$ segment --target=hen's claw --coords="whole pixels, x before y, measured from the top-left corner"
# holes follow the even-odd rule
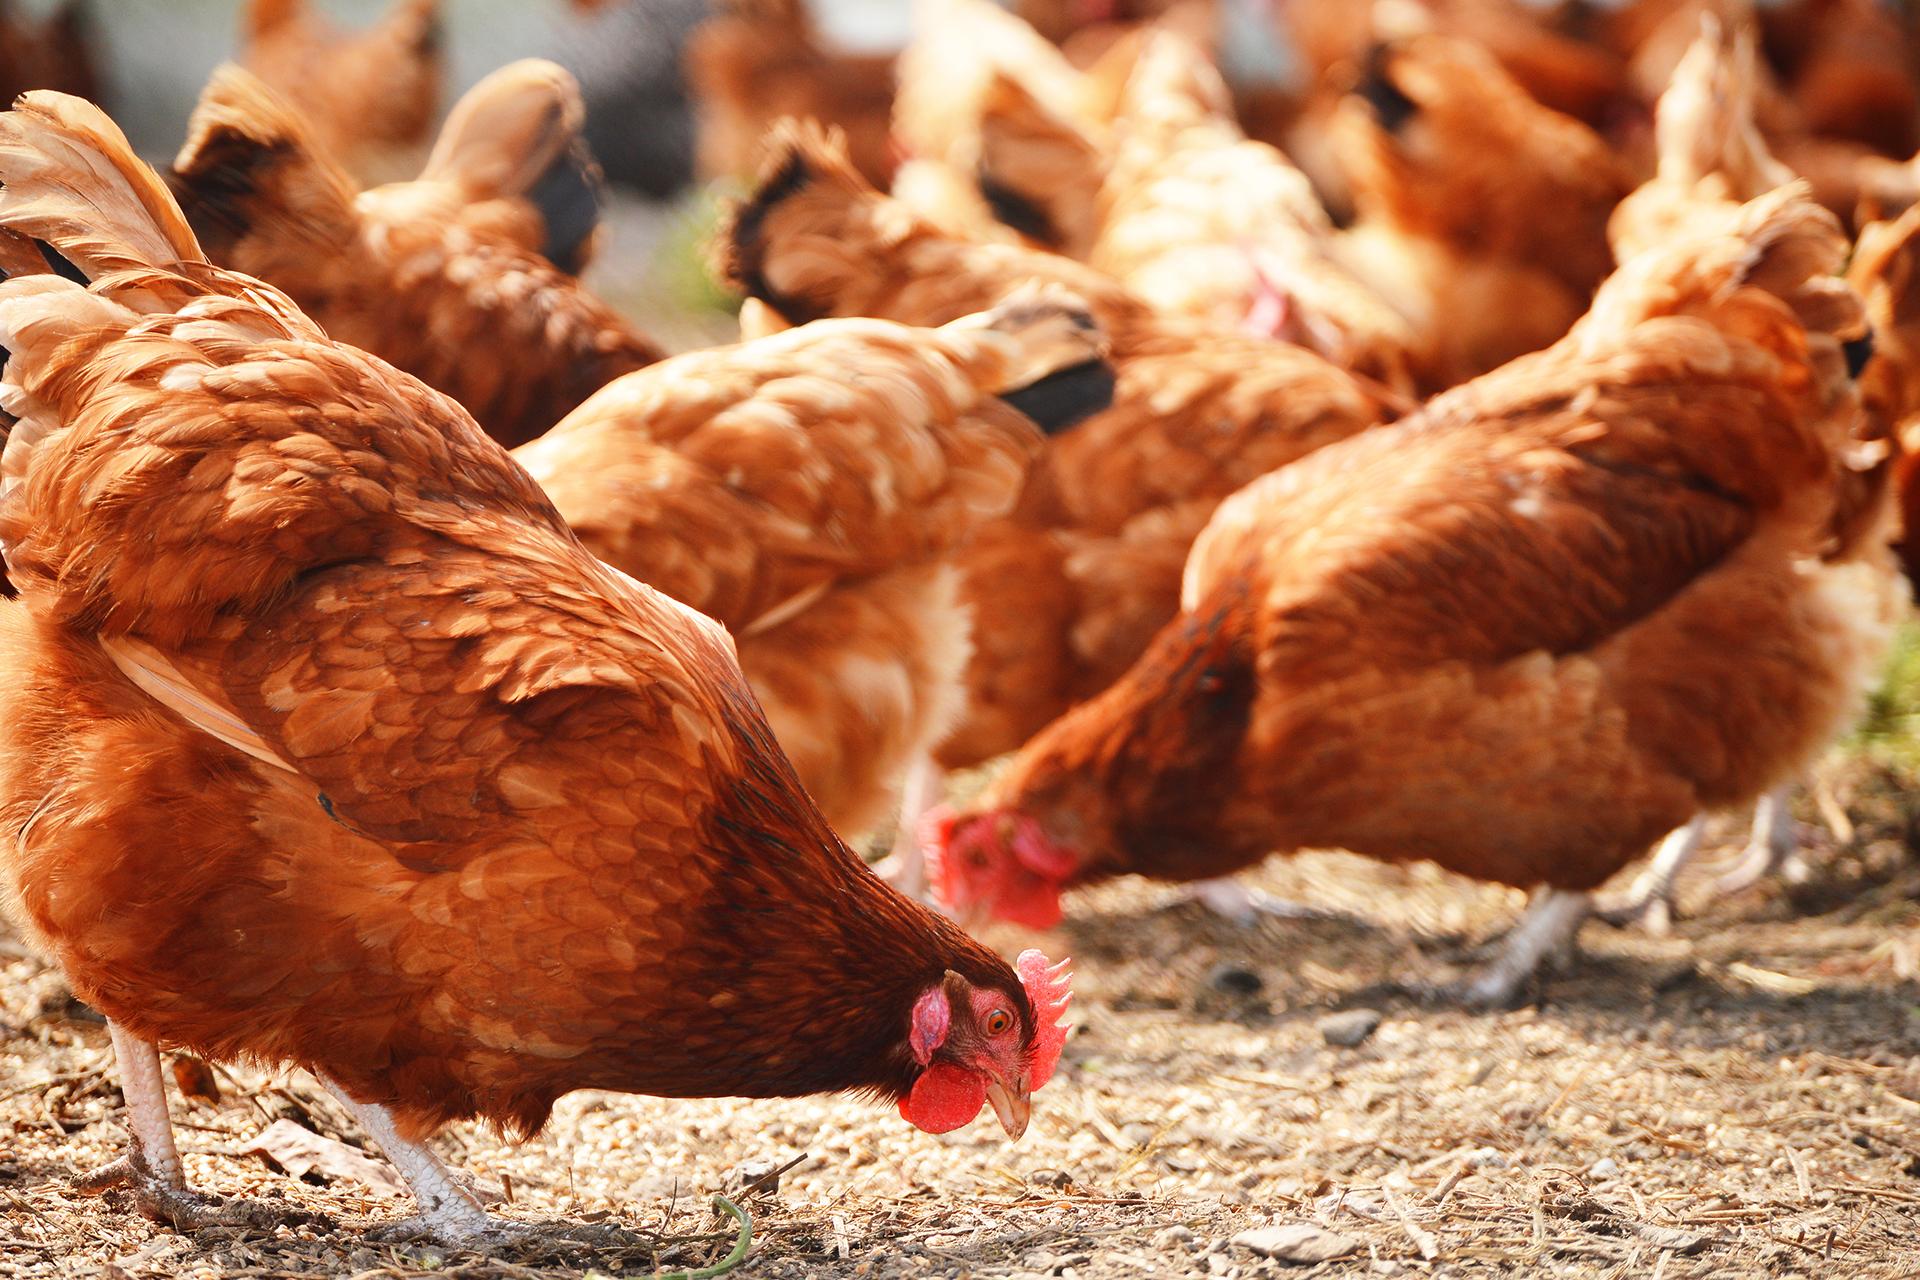
[[[1775,792],[1764,796],[1755,808],[1752,834],[1746,847],[1731,866],[1715,880],[1716,893],[1727,895],[1742,892],[1777,874],[1789,883],[1805,883],[1810,871],[1799,855],[1798,835],[1783,793]]]
[[[368,1242],[384,1244],[426,1244],[486,1253],[522,1243],[534,1236],[534,1229],[526,1224],[495,1218],[474,1206],[473,1214],[458,1212],[421,1213],[401,1220],[369,1228],[363,1235]]]
[[[1681,872],[1698,854],[1704,836],[1705,816],[1697,814],[1690,822],[1667,835],[1657,848],[1648,866],[1634,881],[1623,897],[1598,906],[1595,914],[1607,924],[1622,928],[1637,924],[1654,936],[1663,936],[1670,930],[1675,914],[1676,883]]]
[[[1458,981],[1439,989],[1437,995],[1446,1000],[1479,1009],[1512,1008],[1522,1002],[1538,976],[1566,966],[1577,952],[1577,932],[1594,910],[1591,894],[1544,888],[1537,891],[1519,922],[1505,936],[1494,959]]]
[[[1284,899],[1246,885],[1233,878],[1219,878],[1197,882],[1189,887],[1186,897],[1226,920],[1242,927],[1250,927],[1263,918],[1280,919],[1324,919],[1330,914],[1324,909]]]
[[[238,1200],[225,1201],[202,1195],[161,1175],[149,1165],[139,1141],[135,1138],[127,1153],[106,1165],[75,1178],[71,1185],[82,1194],[99,1195],[115,1190],[125,1190],[138,1210],[149,1219],[183,1232],[210,1227],[243,1227],[270,1228],[292,1219],[311,1219],[313,1215],[275,1210],[259,1204]]]

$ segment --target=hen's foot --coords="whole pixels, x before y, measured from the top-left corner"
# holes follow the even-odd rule
[[[269,1228],[290,1220],[310,1219],[313,1215],[271,1209],[264,1205],[238,1200],[223,1201],[196,1192],[151,1168],[137,1139],[125,1155],[74,1180],[73,1187],[84,1194],[97,1195],[124,1189],[140,1212],[152,1220],[180,1231],[229,1226]]]
[[[1653,936],[1663,936],[1670,930],[1676,911],[1676,883],[1681,872],[1698,854],[1703,839],[1705,824],[1704,815],[1697,815],[1689,823],[1669,834],[1657,848],[1647,868],[1635,878],[1625,895],[1597,906],[1595,914],[1607,924],[1622,928],[1637,924]]]
[[[874,866],[874,871],[902,894],[922,903],[932,903],[931,887],[923,849],[923,827],[927,814],[942,799],[945,783],[945,772],[928,757],[922,756],[909,765],[903,782],[900,808],[894,841],[888,856]]]
[[[467,1202],[463,1205],[442,1204],[408,1218],[370,1228],[364,1233],[368,1242],[390,1244],[428,1244],[485,1253],[516,1245],[533,1237],[534,1229],[528,1224],[492,1217],[476,1204]]]
[[[1764,796],[1756,806],[1752,832],[1746,847],[1731,866],[1715,882],[1715,892],[1724,895],[1738,893],[1776,875],[1792,884],[1806,883],[1811,871],[1799,854],[1798,833],[1789,810],[1785,793],[1778,791]]]
[[[518,1253],[548,1251],[559,1253],[589,1249],[608,1250],[649,1250],[659,1245],[657,1236],[640,1233],[614,1222],[586,1223],[528,1223],[498,1218],[481,1211],[471,1213],[442,1206],[438,1214],[424,1212],[403,1220],[370,1228],[364,1237],[374,1243],[401,1244],[424,1244],[482,1252],[512,1251]]]
[[[1520,921],[1506,935],[1495,958],[1464,978],[1439,990],[1440,997],[1481,1009],[1511,1008],[1523,1002],[1540,975],[1567,966],[1577,953],[1576,936],[1594,908],[1590,894],[1545,888],[1537,890]]]
[[[1243,927],[1250,927],[1263,918],[1282,919],[1324,919],[1330,914],[1321,908],[1280,898],[1228,877],[1196,882],[1187,890],[1187,899],[1196,902],[1230,922]]]

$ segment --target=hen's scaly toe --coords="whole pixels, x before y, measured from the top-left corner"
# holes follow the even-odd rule
[[[522,1243],[535,1235],[534,1228],[526,1224],[493,1217],[473,1205],[472,1211],[423,1213],[368,1229],[364,1236],[369,1242],[383,1244],[423,1244],[488,1253]]]
[[[1638,927],[1651,936],[1663,937],[1670,933],[1677,912],[1672,892],[1653,892],[1644,894],[1631,893],[1618,900],[1597,904],[1594,915],[1605,923],[1616,928]]]
[[[143,1216],[182,1232],[212,1227],[248,1227],[265,1229],[291,1222],[323,1223],[324,1218],[302,1211],[275,1208],[244,1200],[224,1200],[199,1193],[163,1177],[149,1165],[137,1143],[125,1154],[105,1166],[74,1178],[74,1189],[93,1196],[123,1190]]]
[[[1228,877],[1197,882],[1189,887],[1187,897],[1222,918],[1240,927],[1251,927],[1263,919],[1322,919],[1330,915],[1325,909],[1277,897]]]

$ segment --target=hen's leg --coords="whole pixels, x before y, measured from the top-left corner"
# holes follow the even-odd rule
[[[75,1180],[75,1189],[94,1195],[116,1188],[126,1188],[138,1208],[148,1217],[181,1230],[233,1225],[269,1225],[285,1217],[264,1207],[240,1202],[218,1202],[189,1190],[174,1141],[157,1050],[113,1022],[108,1023],[128,1114],[130,1145],[126,1155]]]
[[[1807,871],[1797,858],[1797,836],[1789,805],[1790,788],[1781,787],[1767,793],[1756,803],[1749,843],[1732,867],[1719,877],[1715,884],[1716,891],[1724,895],[1740,892],[1778,873],[1794,883],[1804,880]]]
[[[526,1229],[490,1216],[470,1194],[456,1183],[447,1168],[427,1146],[401,1137],[390,1111],[378,1104],[357,1101],[339,1085],[321,1075],[321,1083],[350,1110],[367,1134],[376,1142],[413,1191],[421,1213],[379,1231],[381,1237],[397,1239],[424,1239],[445,1245],[478,1248],[505,1242]]]
[[[892,851],[873,869],[900,892],[919,901],[928,901],[930,888],[920,841],[921,819],[941,800],[945,778],[944,771],[928,756],[920,756],[910,765],[903,781],[899,823]]]
[[[1193,883],[1187,890],[1188,898],[1229,921],[1242,927],[1250,926],[1263,917],[1282,919],[1320,919],[1329,915],[1325,910],[1278,897],[1248,886],[1235,877],[1223,877]]]
[[[1657,848],[1648,866],[1637,876],[1621,899],[1598,906],[1597,913],[1601,919],[1619,928],[1638,922],[1651,934],[1665,934],[1672,923],[1676,882],[1681,871],[1698,855],[1703,839],[1706,815],[1698,814],[1684,826],[1670,833]]]
[[[1523,995],[1534,976],[1544,968],[1557,967],[1573,956],[1578,931],[1594,910],[1591,894],[1548,888],[1537,889],[1523,915],[1502,942],[1498,956],[1451,990],[1457,997],[1474,1006],[1489,1008],[1512,1006]]]

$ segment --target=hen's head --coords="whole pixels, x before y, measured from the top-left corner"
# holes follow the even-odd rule
[[[929,813],[921,839],[932,886],[940,902],[966,925],[996,917],[1034,929],[1052,928],[1062,920],[1061,893],[1079,870],[1080,858],[1054,841],[1038,820],[1016,810],[992,809],[960,816],[944,808]]]
[[[912,1008],[908,1040],[911,1054],[922,1070],[899,1105],[902,1116],[927,1133],[944,1133],[967,1125],[989,1102],[1010,1139],[1023,1135],[1030,1113],[1030,1094],[1050,1079],[1067,1036],[1059,1022],[1071,999],[1068,960],[1054,966],[1036,949],[1019,955],[1015,965],[1025,994],[1024,1005],[1009,992],[978,985],[953,970],[919,996]]]

